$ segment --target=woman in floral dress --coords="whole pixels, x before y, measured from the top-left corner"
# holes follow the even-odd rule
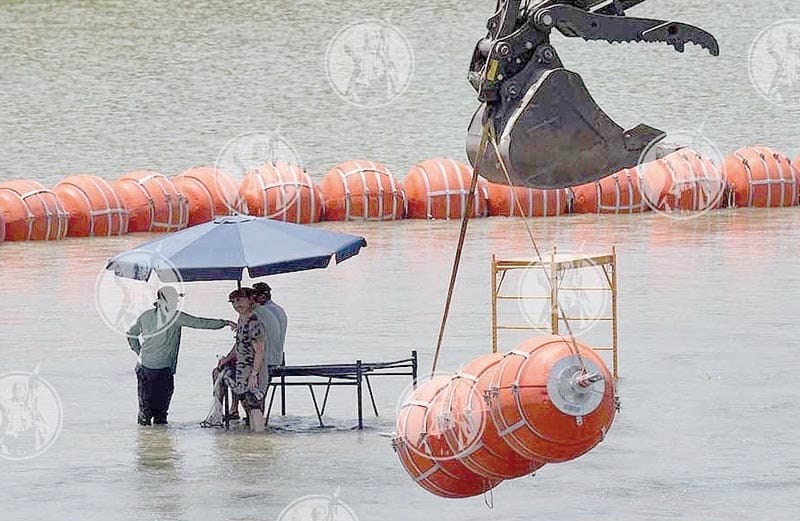
[[[229,300],[239,315],[237,326],[236,343],[234,350],[236,354],[236,369],[232,391],[246,410],[250,421],[250,427],[252,431],[263,431],[265,427],[263,412],[261,408],[264,396],[264,391],[261,387],[261,374],[264,369],[263,365],[265,345],[265,332],[263,326],[257,316],[253,311],[252,291],[247,288],[234,290],[229,296]]]

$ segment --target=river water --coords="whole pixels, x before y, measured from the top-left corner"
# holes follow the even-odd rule
[[[778,210],[716,211],[683,222],[660,216],[571,216],[530,221],[541,248],[601,253],[616,245],[619,256],[621,411],[606,440],[589,454],[570,463],[546,466],[534,477],[505,482],[495,489],[490,510],[481,498],[442,501],[414,485],[401,467],[385,434],[393,430],[395,403],[408,379],[388,378],[374,382],[381,419],[368,418],[366,430],[355,431],[354,391],[346,388],[332,391],[327,429],[317,429],[307,391],[289,392],[289,413],[264,436],[199,428],[210,403],[209,369],[230,344],[230,332],[186,330],[168,429],[137,428],[134,359],[123,338],[101,319],[93,290],[107,258],[152,237],[144,233],[109,239],[71,239],[56,243],[3,244],[0,248],[0,373],[38,370],[61,398],[64,426],[48,451],[24,462],[0,459],[0,501],[3,519],[273,520],[295,500],[336,494],[359,520],[582,519],[796,519],[800,485],[798,349],[800,211]],[[245,2],[5,2],[0,9],[0,179],[29,177],[51,185],[69,173],[88,172],[112,179],[124,171],[151,168],[171,175],[196,164],[211,164],[227,141],[248,131],[279,131],[296,149],[316,180],[335,162],[360,157],[381,161],[400,174],[421,159],[438,156],[462,158],[464,130],[475,104],[465,77],[470,55],[494,3],[453,1],[337,2],[305,1],[264,4]],[[726,153],[746,144],[766,143],[792,156],[799,152],[800,109],[765,101],[751,84],[747,63],[751,43],[771,22],[800,16],[796,3],[768,0],[749,10],[743,3],[664,0],[631,12],[692,22],[718,35],[723,55],[714,59],[692,45],[683,56],[666,47],[555,40],[566,64],[581,73],[598,102],[625,127],[644,122],[674,133],[700,134]],[[364,235],[370,244],[360,255],[328,270],[270,277],[275,299],[287,309],[291,323],[286,349],[289,364],[399,359],[418,349],[423,371],[429,371],[458,232],[458,223],[410,221],[395,223],[324,223],[322,227]],[[325,50],[337,31],[353,21],[386,17],[406,35],[414,53],[414,77],[404,95],[382,108],[353,107],[334,94],[325,75]],[[490,257],[531,256],[532,250],[521,220],[494,218],[472,221],[439,368],[449,370],[490,349]],[[230,283],[187,284],[185,310],[198,315],[234,318],[225,298]],[[501,335],[501,349],[515,344]],[[585,333],[603,337],[602,327]]]

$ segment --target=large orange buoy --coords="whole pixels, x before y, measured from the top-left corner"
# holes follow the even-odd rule
[[[375,220],[395,220],[404,218],[405,208],[405,194],[401,185],[387,167],[380,163],[362,160],[351,160],[337,165],[328,171],[321,181],[319,187],[322,193],[325,206],[324,217],[326,221]]]
[[[187,199],[177,190],[170,180],[160,173],[149,171],[135,171],[121,175],[112,185],[129,212],[129,232],[168,232],[177,231],[186,227],[188,223],[189,211]]]
[[[490,216],[505,216],[509,217],[518,216],[530,217],[553,216],[561,215],[567,212],[568,198],[568,193],[566,189],[550,190],[544,190],[522,187],[515,187],[493,183],[488,183],[487,187],[488,193],[488,212]],[[520,205],[523,210],[520,214]]]
[[[249,214],[300,224],[316,222],[322,220],[323,203],[320,191],[315,185],[307,172],[297,165],[279,161],[274,164],[266,163],[246,174],[239,189],[240,196]]]
[[[599,356],[588,346],[561,336],[542,336],[526,340],[504,356],[493,372],[489,389],[491,414],[501,438],[523,457],[551,462],[568,461],[588,452],[602,440],[612,423],[616,411],[615,388],[612,376]]]
[[[12,241],[41,240],[53,240],[62,239],[68,235],[69,215],[56,195],[39,182],[32,180],[11,180],[0,184],[0,210],[3,214],[5,225],[5,240]]]
[[[112,187],[107,181],[95,175],[82,174],[68,176],[61,181],[52,189],[70,215],[69,220],[68,233],[69,237],[103,236],[121,235],[128,232],[128,212]]]
[[[449,376],[440,376],[420,385],[402,405],[397,421],[397,430],[393,438],[393,445],[403,466],[417,484],[435,495],[447,498],[465,498],[481,494],[495,487],[501,480],[483,477],[471,471],[459,461],[451,458],[438,459],[432,454],[446,452],[447,444],[440,432],[428,432],[436,420],[431,413],[434,399],[446,389],[450,380]]]
[[[742,207],[773,207],[794,206],[798,204],[798,185],[800,185],[800,173],[787,157],[767,147],[758,146],[739,149],[725,158],[723,171],[730,189],[730,205]]]
[[[445,438],[450,452],[470,470],[485,477],[500,479],[511,479],[531,474],[544,465],[544,461],[528,459],[516,453],[500,436],[485,401],[485,394],[489,386],[492,373],[503,357],[499,352],[478,357],[462,367],[451,380],[440,401],[436,401],[434,405],[441,403],[442,411],[440,415],[448,420],[448,428],[444,429]]]
[[[438,158],[424,161],[411,168],[403,181],[403,185],[408,203],[406,216],[410,218],[431,219],[461,219],[466,212],[467,202],[472,176],[472,169],[463,163],[455,160]],[[471,217],[485,217],[488,212],[488,184],[485,179],[479,178],[474,197]]]
[[[635,169],[625,169],[594,182],[572,187],[572,191],[574,195],[573,213],[637,213],[650,210],[649,206],[643,201],[640,185],[639,175]]]
[[[236,213],[243,213],[237,184],[229,174],[214,167],[203,166],[191,168],[171,178],[173,185],[187,200],[189,209],[188,227],[210,221],[219,216],[224,216]]]
[[[645,203],[653,210],[665,212],[681,211],[694,212],[720,208],[723,203],[726,184],[723,174],[709,159],[692,150],[684,148],[671,153],[662,158],[636,167],[639,176],[640,188]]]

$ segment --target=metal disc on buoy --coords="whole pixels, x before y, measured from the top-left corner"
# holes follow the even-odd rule
[[[583,417],[593,412],[601,404],[605,391],[606,382],[599,367],[590,359],[582,359],[574,355],[559,359],[551,369],[547,382],[547,389],[549,397],[554,406],[563,413],[577,417]]]

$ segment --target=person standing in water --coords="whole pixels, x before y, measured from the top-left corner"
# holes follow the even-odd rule
[[[278,366],[283,364],[284,360],[284,349],[287,327],[287,315],[284,309],[271,299],[271,287],[264,282],[260,282],[253,285],[254,299],[257,305],[254,309],[265,325],[267,337],[267,362],[269,366]],[[268,313],[272,317],[267,317]]]
[[[265,392],[263,382],[266,378],[265,353],[265,330],[264,326],[254,311],[253,290],[246,288],[234,290],[229,295],[229,300],[239,316],[237,327],[235,351],[236,356],[234,381],[231,387],[234,395],[247,411],[251,431],[262,432],[265,428],[264,414],[261,409]]]
[[[185,327],[217,330],[229,326],[233,329],[237,324],[228,320],[196,317],[178,310],[178,292],[174,287],[166,286],[158,290],[154,308],[143,312],[127,332],[128,343],[139,359],[136,368],[139,405],[138,421],[139,425],[167,424],[168,410],[174,390],[174,381],[181,338],[181,329]]]

